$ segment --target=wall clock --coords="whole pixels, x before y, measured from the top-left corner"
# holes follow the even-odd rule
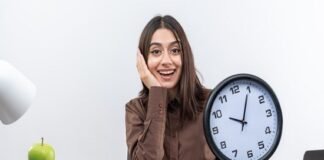
[[[236,74],[225,79],[213,89],[208,99],[204,112],[204,120],[203,122],[206,139],[211,149],[216,156],[224,160],[232,159],[236,159],[240,160],[249,159],[253,160],[266,159],[270,158],[275,151],[279,143],[281,137],[283,122],[282,114],[279,102],[274,92],[268,84],[263,80],[256,76],[248,74]]]

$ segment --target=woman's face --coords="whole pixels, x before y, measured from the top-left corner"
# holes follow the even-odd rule
[[[155,31],[152,38],[150,45],[147,64],[149,69],[156,78],[160,83],[162,87],[169,88],[175,88],[180,78],[182,70],[181,50],[178,42],[173,34],[169,29],[162,28]]]

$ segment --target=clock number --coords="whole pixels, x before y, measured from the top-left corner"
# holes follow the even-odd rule
[[[271,132],[270,127],[268,125],[265,130],[265,134],[270,134]]]
[[[258,97],[259,99],[259,103],[261,104],[265,102],[264,100],[264,96],[262,95]]]
[[[263,149],[264,147],[264,143],[265,142],[261,141],[259,142],[258,143],[259,149]]]
[[[250,151],[247,151],[247,154],[248,158],[254,157],[253,156],[252,150],[248,150]]]
[[[219,97],[219,100],[222,102],[220,103],[227,102],[227,100],[226,95],[222,95],[224,96]]]
[[[232,153],[234,153],[234,157],[237,157],[237,150],[233,150]]]
[[[226,143],[227,142],[223,141],[219,144],[221,144],[221,149],[225,149],[226,147]]]
[[[231,93],[234,94],[241,92],[239,90],[239,86],[237,85],[234,86],[229,89],[233,92]]]
[[[247,86],[247,91],[248,89],[249,93],[251,93],[250,86]]]
[[[219,127],[213,127],[212,130],[214,135],[219,133],[218,128]]]
[[[215,119],[223,117],[222,116],[221,110],[216,110],[218,111],[215,111],[212,113],[215,117]]]
[[[272,116],[271,110],[269,109],[266,110],[267,115],[265,116],[270,117]]]

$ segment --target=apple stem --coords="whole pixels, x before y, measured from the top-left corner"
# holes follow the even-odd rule
[[[44,139],[45,138],[41,137],[42,142],[41,145],[43,146]]]

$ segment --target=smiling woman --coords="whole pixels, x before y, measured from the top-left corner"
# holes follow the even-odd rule
[[[148,68],[157,79],[162,87],[170,88],[174,88],[179,80],[182,68],[182,64],[180,52],[181,52],[180,47],[173,34],[170,30],[163,28],[159,29],[153,34],[148,56]]]
[[[197,76],[192,53],[190,46],[184,31],[179,23],[172,16],[156,16],[148,23],[141,34],[137,56],[137,67],[143,86],[143,88],[138,97],[131,100],[126,104],[126,129],[128,152],[129,159],[157,159],[155,160],[173,159],[188,160],[186,159],[205,160],[209,160],[216,159],[207,144],[204,134],[202,122],[204,105],[210,91],[203,86]]]

